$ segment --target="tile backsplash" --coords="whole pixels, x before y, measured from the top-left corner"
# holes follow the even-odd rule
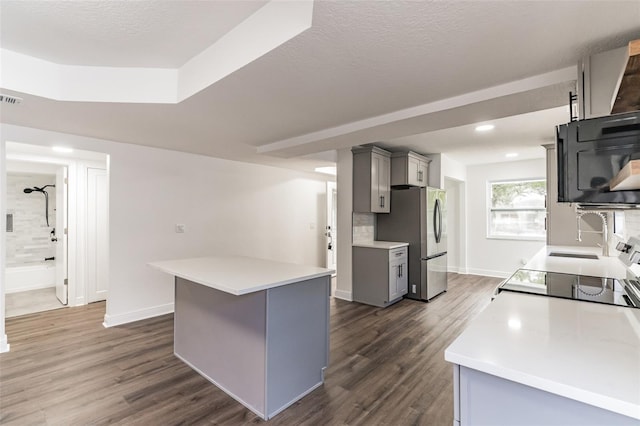
[[[43,261],[45,257],[55,257],[55,245],[51,240],[51,231],[55,228],[56,218],[55,212],[56,200],[56,192],[54,187],[46,188],[49,199],[49,226],[47,226],[45,218],[45,198],[43,194],[38,192],[33,192],[29,194],[23,193],[25,188],[39,187],[55,184],[55,175],[51,175],[9,172],[7,176],[7,215],[12,215],[13,230],[6,233],[6,266],[14,266]]]
[[[375,234],[375,213],[353,213],[353,233],[352,237],[354,243],[363,242],[369,242],[374,240]]]

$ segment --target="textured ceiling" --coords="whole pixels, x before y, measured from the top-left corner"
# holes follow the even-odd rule
[[[476,124],[460,126],[391,140],[385,143],[384,147],[394,150],[406,149],[424,153],[435,153],[446,152],[451,158],[464,164],[478,164],[514,160],[504,156],[508,153],[518,153],[515,159],[542,158],[546,154],[542,145],[555,142],[555,126],[569,121],[569,106],[564,106],[488,121],[496,126],[492,131],[482,132],[475,131]]]
[[[277,160],[256,154],[255,147],[382,114],[455,96],[574,65],[582,56],[625,45],[629,40],[640,38],[640,1],[583,1],[577,2],[537,1],[446,1],[434,2],[396,1],[390,2],[316,1],[312,28],[178,105],[108,104],[57,102],[26,95],[24,104],[14,108],[0,107],[3,122],[242,160],[271,163]],[[540,109],[535,93],[524,93],[510,102],[521,106],[512,113],[527,113]],[[457,128],[479,118],[462,108],[446,121]],[[124,41],[128,38],[125,26],[111,21],[111,27]],[[420,133],[410,126],[403,130],[400,123],[394,138]],[[327,150],[319,144],[308,144],[300,155]],[[150,18],[143,14],[136,17],[144,23]],[[370,142],[381,140],[371,131]],[[6,29],[3,24],[1,36],[4,41]],[[210,2],[198,2],[205,9]],[[563,105],[561,101],[545,108]],[[443,153],[449,148],[442,144]]]
[[[177,68],[209,46],[265,4],[267,1],[193,1],[189,0],[133,1],[94,0],[90,1],[46,1],[2,0],[0,4],[0,23],[2,30],[1,47],[59,64],[99,66]]]

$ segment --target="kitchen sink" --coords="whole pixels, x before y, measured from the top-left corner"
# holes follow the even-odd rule
[[[590,254],[566,253],[564,252],[551,252],[548,256],[559,257],[575,258],[582,259],[591,259],[596,260],[600,257],[596,256],[598,255]]]

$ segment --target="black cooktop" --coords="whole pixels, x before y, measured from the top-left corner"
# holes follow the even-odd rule
[[[560,273],[520,269],[498,287],[497,292],[506,291],[534,294],[598,303],[640,308],[640,283],[636,280],[624,280]]]

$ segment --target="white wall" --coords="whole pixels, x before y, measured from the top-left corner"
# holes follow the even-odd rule
[[[546,174],[546,163],[544,159],[529,160],[488,164],[468,166],[466,172],[467,238],[467,272],[473,274],[502,277],[507,277],[520,267],[540,249],[544,246],[545,241],[529,241],[494,239],[487,239],[487,218],[488,214],[487,197],[487,181],[532,178],[544,178]]]
[[[352,300],[352,222],[353,218],[352,214],[353,206],[353,157],[351,149],[347,148],[338,151],[337,170],[337,223],[338,230],[337,243],[336,290],[334,296],[338,298],[350,301]]]
[[[0,242],[0,353],[5,352],[9,350],[9,346],[5,332],[5,294],[4,290],[5,282],[5,262],[6,250],[5,248],[6,228],[6,164],[5,143],[1,128],[0,129],[0,137],[2,137],[2,141],[0,141],[0,230],[2,233],[2,239]]]
[[[445,178],[451,178],[460,181],[465,181],[467,173],[465,165],[451,158],[445,154],[430,154],[426,156],[431,159],[429,166],[429,177],[428,186],[436,188],[444,189]]]
[[[325,256],[322,218],[325,214],[326,182],[311,174],[202,156],[8,125],[0,125],[3,150],[6,140],[41,145],[65,144],[77,148],[110,154],[109,237],[110,241],[109,292],[105,325],[114,325],[168,312],[173,309],[173,282],[171,277],[145,266],[150,261],[175,258],[221,254],[236,254],[297,263],[323,266]],[[185,234],[174,233],[174,227],[178,223],[187,225]],[[1,161],[4,171],[4,154]]]
[[[466,225],[463,217],[464,197],[464,183],[450,178],[444,178],[444,188],[447,193],[447,214],[446,218],[447,224],[447,260],[449,272],[466,273],[466,253],[465,249],[466,245]]]

